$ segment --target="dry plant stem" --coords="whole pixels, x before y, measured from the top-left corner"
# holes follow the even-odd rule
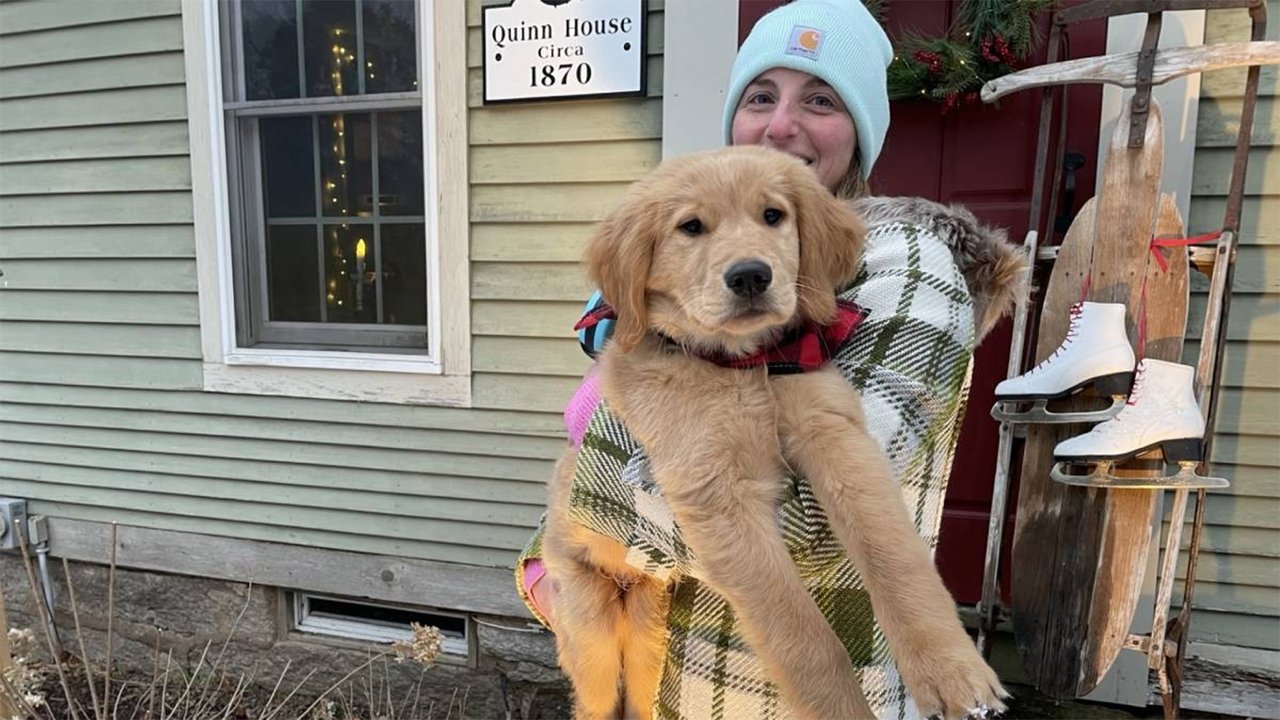
[[[100,711],[95,682],[93,678],[89,660],[79,619],[78,606],[74,585],[69,570],[69,563],[64,556],[62,563],[68,587],[69,599],[85,674],[91,697],[92,707],[94,715],[97,720],[104,720],[105,709],[105,700]]]
[[[407,718],[410,717],[404,714],[407,708],[410,697],[410,693],[406,692],[403,700],[395,717],[402,718]],[[412,690],[415,696],[425,675],[426,669],[423,668],[418,678],[410,689]]]
[[[350,672],[323,692],[301,713],[300,717],[305,717],[325,699],[329,693],[336,689],[340,688],[343,684],[357,673],[365,669],[366,666],[371,666],[381,655],[372,657],[363,664]],[[267,718],[262,719],[267,720]]]
[[[211,668],[220,668],[220,673],[216,684],[220,685],[226,676],[226,669],[222,662],[229,643],[234,636],[250,604],[252,596],[253,583],[251,581],[247,587],[245,600],[232,626],[229,631]],[[206,696],[212,683],[213,675],[211,671],[202,688],[196,706],[195,716],[199,717],[206,707]],[[209,702],[214,698],[210,697]]]
[[[21,693],[2,675],[0,675],[0,682],[5,696],[13,699],[13,701],[21,705],[29,720],[38,720],[38,715],[35,710]],[[45,704],[45,714],[52,720],[51,712]]]
[[[247,686],[245,674],[242,673],[239,678],[236,687],[221,716],[219,716],[221,720],[225,720],[230,717],[240,700],[244,690]]]
[[[186,708],[188,699],[193,685],[199,672],[202,668],[208,651],[211,646],[212,641],[207,641],[196,667],[189,677],[187,678],[183,693],[175,703],[175,710],[179,704]]]
[[[366,702],[366,705],[372,713],[374,700],[372,664],[371,666],[372,654],[370,649],[367,653],[368,659],[364,665],[368,666],[369,671],[362,684]]]
[[[309,680],[317,671],[313,669],[298,683],[282,701],[280,707],[271,710],[263,715],[261,720],[273,720],[278,713],[286,706],[288,702]]]
[[[120,703],[122,702],[125,691],[127,687],[126,683],[122,682],[117,693],[116,701],[113,705],[111,715],[110,717],[118,719],[120,716],[119,711]],[[107,699],[108,698],[104,698],[104,706]]]
[[[344,713],[344,717],[355,717],[354,690],[348,688],[347,691],[340,696],[341,704]]]
[[[133,705],[133,709],[129,717],[129,720],[134,720],[137,716],[141,709],[141,703],[136,701]],[[115,718],[114,720],[119,720],[119,718]]]
[[[172,664],[172,649],[167,654],[165,673],[163,678],[160,696],[161,707],[160,716],[160,720],[164,720],[167,708],[167,688],[171,664]]]
[[[446,720],[452,716],[452,710],[455,700],[457,696],[457,688],[455,687],[451,695],[450,699],[449,704],[446,711]]]
[[[110,689],[110,679],[112,667],[114,600],[117,541],[117,524],[112,521],[110,537],[110,559],[108,583],[108,605],[106,651],[106,661],[104,671],[104,688],[103,697],[104,709],[111,696]]]
[[[154,654],[153,655],[153,670],[152,681],[149,687],[147,711],[145,717],[149,720],[154,717],[155,688],[159,675],[160,642],[161,636],[159,628],[155,628],[156,633]]]
[[[292,660],[287,660],[286,664],[275,685],[265,705],[265,708],[270,708],[278,690],[291,665]]]
[[[386,693],[386,712],[394,716],[395,706],[394,701],[392,696],[390,672],[387,656],[385,654],[383,657],[384,674],[383,676]]]
[[[420,705],[420,699],[421,681],[415,688],[414,694],[413,717],[416,718]],[[425,674],[425,667],[422,673]]]
[[[41,618],[42,622],[38,623],[45,637],[51,657],[57,670],[60,682],[68,704],[68,708],[73,720],[79,720],[80,716],[69,688],[63,663],[55,647],[49,628],[53,621],[51,614],[52,609],[47,606],[41,594],[31,561],[29,550],[24,531],[20,526],[13,528],[17,536],[32,596]]]

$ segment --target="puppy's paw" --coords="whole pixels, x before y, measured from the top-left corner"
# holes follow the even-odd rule
[[[932,647],[906,662],[899,662],[899,670],[922,715],[926,717],[938,717],[947,720],[959,720],[971,717],[989,717],[1005,710],[1002,699],[1009,697],[995,674],[965,634],[960,633],[960,637],[950,643],[934,643]]]

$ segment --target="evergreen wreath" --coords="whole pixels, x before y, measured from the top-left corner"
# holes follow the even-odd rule
[[[979,90],[987,81],[1013,71],[1030,56],[1041,36],[1033,16],[1052,5],[1053,0],[962,0],[956,21],[944,37],[931,37],[919,34],[907,35],[895,44],[895,59],[890,63],[887,73],[889,98],[895,100],[931,100],[941,104],[944,113],[960,106],[979,102]],[[862,0],[874,16],[883,23],[885,0]]]

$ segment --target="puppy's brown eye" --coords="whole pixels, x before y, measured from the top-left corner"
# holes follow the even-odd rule
[[[780,210],[773,208],[766,208],[763,214],[763,218],[767,225],[773,226],[780,222],[784,216],[784,213]]]
[[[695,236],[700,235],[703,231],[703,226],[700,220],[695,218],[684,223],[679,226],[682,231],[691,236]]]

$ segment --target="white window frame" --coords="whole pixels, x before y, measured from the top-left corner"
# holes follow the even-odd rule
[[[453,618],[463,622],[464,630],[460,637],[453,633],[442,633],[442,660],[451,660],[470,664],[473,660],[473,623],[467,614],[410,608],[393,604],[369,602],[313,593],[295,591],[291,593],[293,601],[293,628],[301,633],[383,644],[399,642],[412,642],[413,634],[409,626],[366,618],[313,612],[311,605],[312,599],[331,600],[355,606],[393,608],[422,614],[426,620],[433,616]]]
[[[211,392],[270,395],[469,407],[471,403],[470,302],[468,245],[466,32],[465,3],[448,0],[419,0],[418,58],[423,107],[428,258],[428,351],[426,355],[384,353],[246,348],[237,345],[225,137],[222,109],[221,49],[217,0],[183,0],[184,50],[191,154],[193,211],[203,364],[203,390]]]

